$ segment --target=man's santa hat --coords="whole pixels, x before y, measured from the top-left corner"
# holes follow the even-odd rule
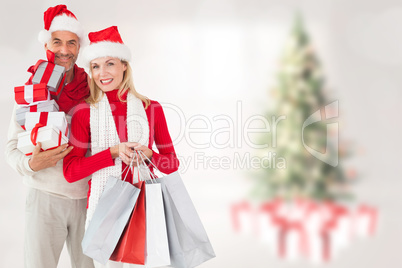
[[[84,31],[81,25],[78,21],[76,17],[72,12],[67,9],[66,5],[58,5],[54,7],[49,7],[44,13],[44,29],[40,31],[38,36],[38,40],[44,44],[48,42],[51,38],[52,32],[59,31],[68,31],[76,34],[78,37],[81,45],[84,43],[85,39]]]
[[[90,45],[85,48],[82,54],[82,57],[88,66],[93,59],[104,57],[113,57],[121,59],[119,60],[131,61],[131,53],[129,48],[124,44],[118,31],[117,26],[113,26],[97,32],[92,32],[88,34]]]

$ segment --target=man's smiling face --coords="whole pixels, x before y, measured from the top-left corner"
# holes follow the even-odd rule
[[[71,32],[67,31],[56,31],[52,33],[51,40],[45,44],[45,48],[51,51],[55,54],[55,64],[63,66],[68,71],[73,67],[77,59],[79,51],[80,46],[79,44],[79,40],[77,35]]]

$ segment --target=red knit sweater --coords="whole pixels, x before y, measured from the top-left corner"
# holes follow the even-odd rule
[[[81,103],[75,110],[72,119],[71,126],[70,143],[75,148],[63,159],[63,170],[66,180],[71,183],[82,179],[103,168],[114,165],[114,159],[113,161],[109,148],[103,151],[89,157],[85,157],[88,149],[90,149],[91,136],[90,131],[90,108],[88,103]],[[151,161],[162,172],[168,174],[177,170],[179,165],[167,126],[163,110],[160,104],[152,100],[150,106],[145,110],[148,119],[150,132],[148,147],[152,150],[152,146],[154,141],[158,149],[158,153],[154,151]],[[127,102],[121,102],[117,96],[117,90],[106,92],[111,108],[117,131],[121,142],[127,142],[127,127],[126,123],[127,111]],[[127,177],[127,181],[132,182],[132,176],[130,171]],[[122,162],[122,170],[127,166]],[[126,100],[127,93],[122,97]]]

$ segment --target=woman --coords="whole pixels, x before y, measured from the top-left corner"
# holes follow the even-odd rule
[[[137,93],[133,85],[131,69],[129,64],[130,58],[130,50],[124,45],[116,26],[113,26],[98,32],[93,32],[88,35],[91,43],[83,52],[86,62],[90,64],[90,72],[92,77],[90,85],[90,97],[76,108],[72,118],[70,141],[74,148],[64,159],[64,165],[63,169],[66,180],[71,183],[92,175],[88,197],[87,224],[91,219],[109,175],[120,176],[130,182],[135,183],[130,169],[124,169],[131,162],[136,163],[135,149],[142,151],[160,171],[168,174],[177,170],[179,165],[167,126],[164,114],[160,104]],[[120,264],[109,261],[108,267],[124,267]],[[158,149],[158,153],[151,149],[154,141]],[[91,151],[91,156],[86,157],[88,147]],[[95,263],[98,268],[103,266]]]

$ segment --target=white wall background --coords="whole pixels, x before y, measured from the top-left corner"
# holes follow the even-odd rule
[[[24,83],[29,76],[26,69],[45,55],[36,35],[43,26],[43,10],[59,3],[65,3],[76,15],[89,32],[117,25],[125,42],[132,50],[135,85],[138,91],[167,105],[173,104],[183,112],[187,121],[193,117],[203,115],[211,120],[218,115],[230,116],[238,129],[249,116],[266,112],[270,102],[269,88],[273,85],[281,50],[290,28],[294,12],[299,9],[304,15],[307,26],[322,62],[332,96],[338,99],[340,104],[341,138],[353,140],[365,152],[356,154],[351,162],[362,176],[355,188],[359,200],[378,206],[382,215],[379,233],[374,239],[354,242],[350,249],[325,267],[363,267],[367,268],[388,267],[399,267],[402,263],[400,244],[402,240],[401,195],[401,159],[400,155],[402,130],[400,117],[402,90],[402,2],[395,0],[248,0],[199,0],[189,1],[181,0],[49,1],[15,1],[1,2],[0,15],[0,124],[0,148],[3,152],[7,137],[7,130],[13,103],[13,87]],[[185,182],[213,243],[218,257],[200,267],[309,267],[307,263],[288,264],[274,259],[256,237],[236,235],[231,227],[229,204],[246,196],[249,177],[248,171],[233,168],[215,169],[210,166],[204,167],[195,160],[196,152],[205,156],[233,156],[235,152],[245,153],[252,150],[236,135],[233,148],[218,149],[214,148],[195,149],[186,138],[177,139],[176,150],[183,160],[189,161],[189,166],[182,172]],[[20,177],[5,162],[1,153],[0,164],[0,267],[23,267],[24,186]],[[173,138],[180,136],[180,122],[177,112],[166,109],[168,124]],[[199,134],[191,137],[198,143],[210,141],[211,134]],[[59,267],[69,267],[68,257],[64,251]],[[237,115],[237,101],[242,101],[241,121]],[[212,132],[222,125],[212,120]]]

